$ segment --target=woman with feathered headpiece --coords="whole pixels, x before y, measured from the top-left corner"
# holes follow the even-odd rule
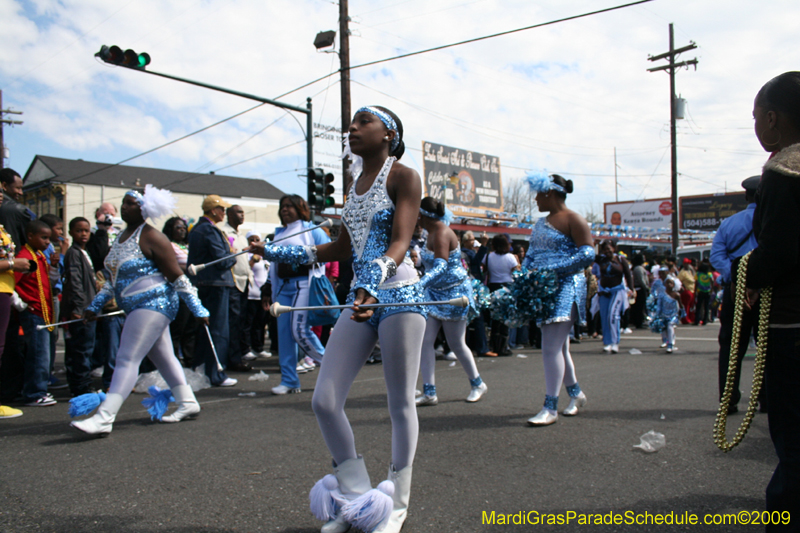
[[[146,223],[146,218],[159,218],[173,212],[175,201],[170,192],[147,185],[143,194],[133,189],[124,195],[120,213],[127,226],[114,243],[105,260],[105,265],[112,275],[85,311],[84,319],[93,320],[108,301],[114,298],[127,315],[121,336],[114,374],[108,392],[93,417],[74,422],[70,425],[88,434],[103,436],[111,432],[116,415],[135,384],[140,363],[146,356],[154,363],[171,389],[154,402],[163,408],[150,413],[163,422],[178,422],[185,418],[196,416],[200,408],[181,366],[174,353],[168,327],[177,314],[179,298],[184,301],[198,320],[207,324],[209,313],[201,304],[195,289],[181,270],[170,242],[165,235]],[[170,396],[174,396],[179,408],[169,416],[162,416]]]
[[[557,404],[559,392],[563,382],[570,397],[570,403],[562,413],[567,416],[577,415],[579,408],[585,405],[586,397],[578,384],[573,361],[569,352],[569,334],[576,322],[581,325],[585,324],[586,280],[582,269],[592,264],[595,254],[591,232],[588,224],[582,216],[566,207],[566,196],[573,191],[573,182],[558,175],[535,174],[528,176],[527,181],[532,191],[536,192],[535,200],[539,211],[549,215],[538,220],[532,231],[529,248],[523,263],[523,268],[548,270],[557,273],[558,285],[555,307],[543,318],[536,321],[542,332],[542,351],[545,375],[546,394],[543,408],[537,415],[528,420],[528,425],[541,426],[554,424],[558,418]]]

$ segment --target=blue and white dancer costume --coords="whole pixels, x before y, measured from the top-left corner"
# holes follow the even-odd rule
[[[579,386],[569,348],[569,335],[575,322],[584,326],[587,288],[584,269],[594,261],[595,249],[587,245],[578,247],[572,239],[555,228],[544,217],[539,219],[532,230],[529,248],[523,262],[523,268],[554,271],[558,277],[555,305],[546,317],[536,321],[542,332],[542,352],[545,376],[546,392],[543,410],[527,422],[532,425],[549,425],[557,420],[557,407],[559,391],[563,382],[571,400],[563,414],[567,416],[577,415],[579,408],[586,404],[586,397]],[[555,190],[566,194],[566,190],[552,181],[552,177],[546,177],[547,183],[540,178],[537,183],[531,183],[534,179],[528,179],[532,189],[538,192]]]
[[[434,343],[440,329],[443,328],[447,342],[467,374],[471,388],[467,402],[477,402],[488,389],[479,374],[471,351],[466,344],[465,339],[467,325],[478,313],[473,294],[472,283],[461,262],[461,248],[457,247],[449,253],[448,259],[436,258],[433,251],[425,247],[421,252],[421,258],[426,272],[421,281],[426,293],[426,301],[443,301],[465,296],[469,298],[469,305],[463,308],[449,305],[429,306],[421,359],[421,372],[423,383],[423,394],[415,400],[418,406],[438,404],[435,381],[435,354]],[[420,209],[421,214],[426,217],[442,220],[436,214]]]
[[[651,330],[656,333],[661,333],[663,343],[667,349],[667,353],[671,353],[676,349],[675,344],[675,327],[680,321],[680,306],[679,302],[670,296],[666,291],[661,280],[657,280],[653,287],[653,291],[648,298],[647,305],[648,311],[651,315],[652,319],[649,326]]]
[[[294,311],[280,315],[277,319],[278,331],[279,361],[281,370],[281,386],[290,393],[300,392],[300,383],[297,372],[298,358],[298,346],[309,356],[316,361],[321,361],[325,351],[318,337],[311,331],[311,327],[308,323],[308,311]],[[279,278],[279,269],[277,264],[270,269],[269,276],[272,289],[272,301],[294,307],[304,307],[308,305],[310,280],[312,276],[324,275],[324,267],[314,266],[305,273],[292,277]],[[330,238],[319,228],[297,235],[295,235],[313,226],[313,224],[300,219],[276,230],[275,239],[290,236],[282,242],[285,246],[297,245],[304,246],[313,246],[330,242]]]
[[[153,260],[146,257],[140,247],[139,240],[146,222],[142,222],[125,241],[119,238],[115,240],[105,260],[105,266],[112,275],[86,310],[98,315],[105,304],[114,298],[127,315],[122,332],[113,377],[106,397],[93,417],[79,421],[73,421],[71,425],[89,434],[106,434],[110,432],[117,412],[134,387],[142,360],[148,356],[169,386],[179,407],[172,415],[160,417],[161,422],[177,422],[184,418],[195,416],[200,409],[191,388],[187,383],[183,369],[174,353],[168,326],[177,314],[180,297],[195,317],[206,317],[210,314],[201,304],[196,291],[184,274],[170,284]],[[141,207],[143,218],[151,217],[156,218],[171,212],[174,207],[173,197],[164,198],[165,193],[148,185],[144,197],[135,190],[125,194],[135,199]]]
[[[411,472],[419,431],[414,395],[422,344],[420,332],[424,329],[427,310],[421,306],[377,308],[369,320],[361,323],[351,320],[352,310],[344,310],[331,333],[314,391],[312,405],[325,441],[333,457],[335,475],[324,476],[311,491],[311,510],[319,519],[329,521],[321,528],[324,533],[349,531],[351,525],[366,531],[399,532],[405,517],[410,492]],[[357,180],[352,185],[341,217],[352,242],[354,276],[347,302],[354,303],[356,289],[362,288],[381,303],[424,302],[418,275],[407,255],[399,266],[386,255],[391,239],[395,208],[386,187],[386,181],[395,158],[389,156],[368,191],[360,195],[356,193]],[[344,411],[344,405],[351,386],[379,339],[381,349],[392,428],[392,463],[388,479],[373,490],[362,457],[357,454],[352,429]],[[271,261],[301,264],[316,263],[316,246],[265,247],[264,256]],[[379,512],[382,505],[387,505],[391,515]],[[386,502],[386,493],[391,493],[394,487],[393,501]]]
[[[604,244],[609,247],[608,240],[601,244],[601,254],[599,258],[603,260],[598,262],[601,274],[598,284],[598,291],[592,300],[591,309],[592,315],[600,311],[603,336],[604,352],[617,353],[619,349],[620,337],[620,326],[621,316],[629,306],[629,291],[632,286],[632,277],[626,260],[618,254],[614,253],[612,259],[602,255]]]

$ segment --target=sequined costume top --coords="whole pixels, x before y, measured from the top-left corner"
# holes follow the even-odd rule
[[[679,302],[664,291],[658,293],[658,315],[667,323],[677,324],[679,321]]]
[[[425,247],[420,254],[427,273],[435,273],[424,286],[426,301],[438,301],[454,299],[463,296],[468,296],[470,304],[466,307],[459,307],[450,305],[428,306],[428,314],[438,319],[447,321],[470,320],[476,316],[478,312],[474,301],[472,284],[467,272],[461,264],[461,251],[459,246],[450,252],[445,266],[443,261],[441,270],[436,271],[434,252]]]
[[[128,314],[137,309],[146,309],[160,312],[173,321],[180,305],[176,291],[157,267],[153,260],[146,258],[141,249],[139,242],[144,222],[122,243],[119,238],[115,240],[104,262],[106,268],[110,273],[110,278],[87,309],[97,314],[105,303],[113,296],[120,307]]]
[[[558,230],[542,217],[535,224],[530,237],[530,245],[522,266],[529,269],[554,270],[558,276],[555,307],[548,317],[536,323],[540,325],[571,320],[573,305],[577,306],[578,324],[585,324],[587,284],[583,270],[594,261],[594,250],[588,246],[577,247],[572,239]]]
[[[391,242],[395,206],[388,193],[386,183],[389,172],[396,158],[389,157],[375,179],[369,190],[360,195],[356,193],[357,179],[353,181],[342,214],[342,221],[349,234],[353,250],[352,265],[354,276],[347,304],[354,301],[359,275],[372,261],[385,255]],[[405,259],[398,265],[396,274],[377,286],[377,297],[380,303],[405,302],[423,302],[423,292],[419,283],[419,277],[407,253]],[[385,317],[398,312],[415,312],[426,315],[425,309],[421,306],[376,309],[370,322],[375,327]]]

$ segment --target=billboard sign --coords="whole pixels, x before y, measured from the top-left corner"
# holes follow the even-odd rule
[[[445,198],[447,206],[456,216],[476,216],[485,215],[486,210],[499,212],[503,212],[502,182],[500,172],[500,165],[498,157],[460,149],[423,141],[423,180],[425,195],[440,199]]]
[[[724,194],[680,197],[680,227],[684,229],[704,231],[717,231],[722,221],[730,216],[746,209],[747,205],[744,192]]]
[[[657,229],[670,227],[672,212],[672,201],[668,198],[646,200],[608,203],[604,204],[605,223],[625,226],[644,227]]]
[[[335,126],[315,122],[313,125],[314,129],[314,168],[322,168],[325,173],[331,173],[335,175],[334,183],[335,191],[333,195],[336,203],[343,203],[343,170],[341,157],[342,149],[342,140],[341,129]]]

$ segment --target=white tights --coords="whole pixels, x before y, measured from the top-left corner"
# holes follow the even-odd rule
[[[137,308],[126,317],[120,340],[120,344],[113,376],[108,392],[119,394],[125,399],[130,395],[138,377],[139,366],[145,357],[150,358],[170,388],[187,383],[182,367],[175,356],[168,327],[170,319],[160,312]]]
[[[573,320],[569,321],[553,323],[541,326],[542,336],[542,351],[544,367],[546,390],[547,396],[558,397],[562,383],[566,386],[577,384],[574,365],[569,350],[569,334],[573,326]]]
[[[387,391],[388,406],[392,424],[392,461],[398,471],[413,463],[419,430],[415,401],[415,387],[419,368],[422,337],[419,333],[425,326],[425,319],[417,313],[397,313],[387,317],[381,321],[377,331],[367,323],[360,323],[350,320],[352,310],[343,311],[330,336],[317,380],[312,401],[312,406],[326,444],[336,464],[341,464],[346,460],[357,458],[353,432],[344,410],[344,405],[352,383],[370,355],[377,341],[380,340],[382,363]]]
[[[442,321],[429,315],[427,320],[422,349],[421,366],[422,381],[426,384],[435,385],[435,352],[434,343],[440,328],[444,329],[445,337],[450,348],[455,354],[470,380],[477,378],[479,374],[471,351],[467,346],[465,340],[466,329],[468,324],[466,320],[452,321]]]

